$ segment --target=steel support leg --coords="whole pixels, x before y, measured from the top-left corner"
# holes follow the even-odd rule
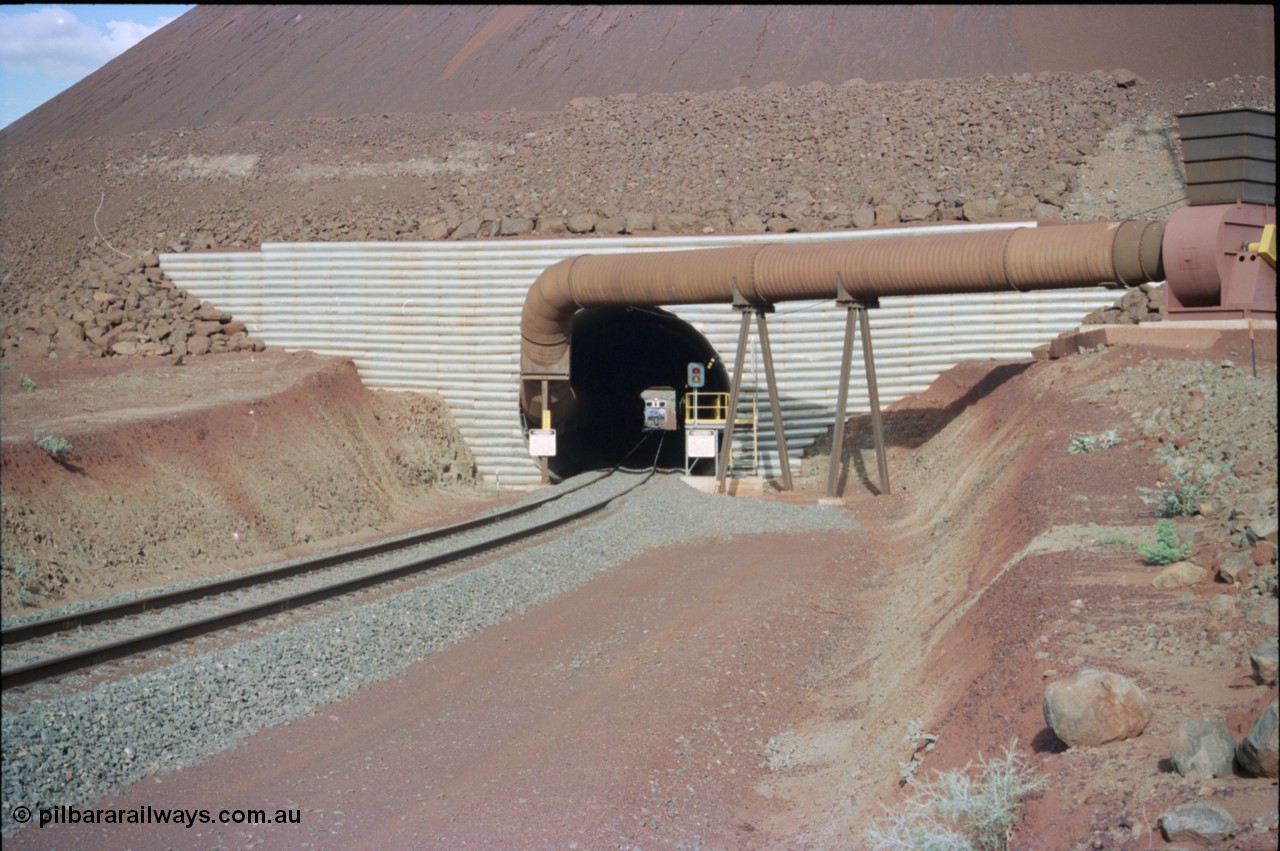
[[[868,390],[881,493],[886,495],[890,494],[890,486],[882,423],[869,322],[869,315],[866,305],[860,305],[856,308],[860,316],[860,320],[864,361],[864,368]]]
[[[546,429],[551,427],[550,423],[549,380],[542,378],[541,385],[541,389],[542,397],[541,401],[542,415],[542,427]],[[541,473],[540,480],[541,484],[545,485],[549,484],[549,461],[547,456],[543,456],[540,460],[540,469]]]
[[[771,350],[767,327],[765,311],[757,310],[757,326],[761,344],[761,349],[765,364],[765,369],[772,415],[781,468],[783,490],[791,491],[793,487],[784,427]]]
[[[840,384],[838,390],[837,413],[832,444],[827,490],[827,497],[835,497],[837,494],[840,470],[842,465],[843,443],[847,407],[848,387],[850,378],[852,358],[852,344],[855,332],[855,304],[849,303],[847,307],[847,314],[842,355]]]
[[[725,492],[729,455],[732,444],[732,440],[745,357],[745,352],[751,316],[749,311],[743,310],[734,364],[734,370],[719,458],[717,474],[717,493],[721,494]]]

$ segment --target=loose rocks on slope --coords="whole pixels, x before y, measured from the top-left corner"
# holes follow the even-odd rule
[[[6,196],[0,240],[5,286],[0,298],[0,350],[40,355],[81,356],[210,352],[257,346],[230,317],[201,315],[189,296],[167,286],[149,258],[162,251],[246,248],[277,241],[461,239],[661,232],[671,233],[816,231],[947,220],[1164,217],[1183,202],[1173,116],[1178,111],[1227,105],[1274,106],[1274,79],[1230,79],[1211,86],[1119,85],[1114,74],[1046,74],[816,87],[624,96],[578,101],[553,114],[387,115],[221,126],[62,142],[36,151],[15,144],[0,150],[0,191]],[[1107,185],[1102,198],[1081,187]]]

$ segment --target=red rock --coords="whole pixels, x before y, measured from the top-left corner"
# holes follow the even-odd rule
[[[1251,550],[1251,554],[1253,561],[1256,566],[1261,566],[1269,564],[1275,559],[1275,547],[1271,542],[1263,540],[1258,542]]]

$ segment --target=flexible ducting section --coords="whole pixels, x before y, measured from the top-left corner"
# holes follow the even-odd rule
[[[1065,225],[982,232],[943,233],[823,243],[779,244],[610,256],[585,255],[557,262],[540,275],[527,294],[521,321],[521,365],[524,378],[569,379],[570,326],[575,313],[582,308],[729,303],[737,296],[753,305],[837,297],[839,284],[853,298],[1062,289],[1111,284],[1135,285],[1164,279],[1160,256],[1164,223],[1130,222]],[[527,413],[537,415],[542,401],[527,390],[521,395]]]

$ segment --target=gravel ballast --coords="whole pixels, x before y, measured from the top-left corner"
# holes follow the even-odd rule
[[[413,590],[381,598],[175,664],[71,694],[52,696],[5,713],[3,720],[3,790],[5,835],[17,829],[9,813],[21,803],[34,808],[80,803],[147,776],[197,764],[262,728],[310,714],[317,706],[346,697],[363,686],[401,674],[409,664],[582,583],[599,571],[668,545],[754,533],[790,533],[855,528],[851,521],[833,508],[708,496],[667,475],[640,490],[604,519],[544,545],[505,557]]]

